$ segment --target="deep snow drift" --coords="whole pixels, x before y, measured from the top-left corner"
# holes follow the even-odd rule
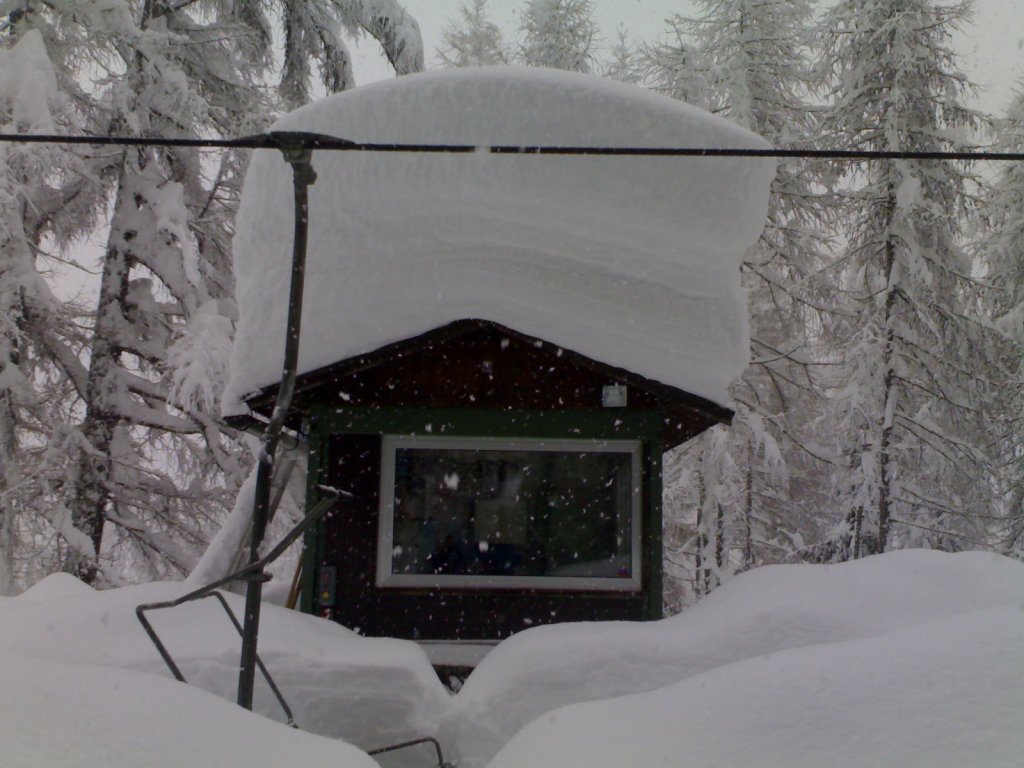
[[[365,639],[322,620],[267,606],[260,650],[304,726],[370,747],[435,732],[460,768],[660,766],[774,768],[946,767],[1017,768],[1024,750],[1024,564],[987,553],[902,551],[837,566],[770,566],[741,575],[680,616],[647,624],[571,624],[532,628],[497,646],[454,697],[442,691],[419,648],[403,641]],[[187,592],[184,584],[155,584],[96,593],[65,576],[55,576],[17,598],[0,599],[0,737],[4,764],[31,766],[331,765],[343,768],[373,764],[356,750],[252,716],[196,688],[172,682],[133,616],[135,604]],[[214,603],[154,614],[155,623],[189,677],[233,701],[238,637]],[[260,707],[277,718],[276,704],[261,698]],[[430,765],[423,753],[409,766]]]
[[[1024,710],[1024,612],[1019,605],[971,613],[864,640],[820,645],[747,659],[648,693],[568,707],[534,721],[502,749],[490,768],[684,765],[690,768],[753,766],[760,768],[908,768],[1013,768],[1021,766],[1024,744],[1021,715]]]
[[[483,764],[506,743],[491,768],[558,766],[682,765],[692,768],[821,768],[972,766],[978,768],[1021,766],[1024,737],[1024,564],[987,553],[944,553],[912,549],[833,566],[795,565],[765,567],[741,574],[684,614],[650,624],[544,626],[515,636],[498,647],[469,678],[448,721],[466,766]],[[558,705],[600,699],[557,710]]]
[[[739,263],[762,229],[775,162],[764,158],[692,158],[317,152],[312,160],[319,178],[310,191],[310,236],[299,370],[304,373],[463,318],[487,319],[724,404],[728,384],[744,370],[748,354],[745,300],[740,286]],[[279,120],[272,129],[317,132],[362,142],[431,144],[768,148],[762,138],[678,101],[639,88],[591,76],[532,68],[483,68],[425,73],[374,83],[301,108]],[[234,245],[240,315],[224,407],[228,413],[245,409],[237,399],[280,379],[293,233],[292,173],[277,151],[256,153],[247,174]]]
[[[173,599],[195,587],[184,583],[157,583],[96,592],[66,575],[57,573],[17,598],[0,598],[0,688],[3,694],[2,712],[15,708],[19,689],[32,701],[62,701],[53,722],[42,721],[18,737],[23,744],[36,737],[47,742],[41,749],[65,742],[73,744],[94,731],[105,756],[110,743],[121,744],[135,760],[82,759],[74,765],[248,765],[240,751],[238,761],[215,758],[241,734],[263,729],[267,736],[254,739],[253,752],[266,751],[265,759],[253,765],[305,765],[287,757],[290,751],[305,755],[306,747],[293,731],[209,696],[202,688],[234,703],[241,639],[218,604],[211,599],[148,614],[151,621],[190,684],[186,687],[173,680],[133,613],[137,604]],[[340,626],[268,604],[263,607],[258,649],[303,730],[345,739],[367,750],[434,732],[449,697],[417,645],[401,640],[365,639]],[[224,723],[225,733],[218,739],[215,728],[203,729],[200,739],[212,749],[213,759],[143,759],[151,735],[154,750],[168,748],[169,738],[155,738],[163,730],[174,733],[191,750],[189,727],[205,720]],[[352,749],[331,751],[313,740],[308,765],[357,766],[374,764]],[[261,678],[257,676],[255,710],[283,723],[283,713]],[[51,766],[50,759],[9,763],[0,747],[0,765]],[[242,597],[226,594],[236,616],[242,616]],[[7,743],[5,728],[15,726],[0,716],[0,746]],[[118,716],[136,711],[121,727],[117,726]],[[38,689],[32,685],[37,673],[21,673],[22,668],[38,670]]]
[[[244,766],[248,768],[322,768],[377,768],[371,758],[345,743],[297,731],[241,710],[235,705],[171,681],[132,671],[53,662],[0,651],[0,764],[14,768],[185,768],[193,766]]]

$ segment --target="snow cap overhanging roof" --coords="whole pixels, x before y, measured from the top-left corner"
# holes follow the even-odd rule
[[[464,318],[484,318],[722,404],[728,403],[727,386],[748,364],[747,310],[738,272],[743,253],[756,242],[763,226],[775,163],[772,159],[733,157],[542,156],[339,152],[318,151],[312,160],[319,179],[310,191],[310,230],[299,373],[305,373]],[[312,103],[281,118],[272,130],[317,132],[360,142],[437,144],[769,148],[763,138],[687,104],[636,87],[592,76],[534,68],[493,68],[434,71],[379,82]],[[277,382],[281,376],[293,233],[292,173],[278,152],[262,151],[254,155],[245,181],[234,244],[239,318],[224,406],[227,415],[246,411],[241,399]]]

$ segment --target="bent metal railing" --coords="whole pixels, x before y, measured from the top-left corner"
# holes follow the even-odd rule
[[[332,508],[341,495],[340,491],[322,485],[319,490],[327,495],[262,558],[224,577],[173,600],[138,605],[134,613],[174,677],[181,682],[188,682],[145,614],[150,611],[177,607],[186,603],[215,596],[224,609],[238,633],[242,637],[243,627],[218,589],[234,581],[255,579],[268,580],[264,568],[276,560],[293,543]],[[262,660],[257,657],[256,664],[285,713],[289,725],[297,728],[293,715],[284,698]]]
[[[445,762],[440,743],[436,738],[430,737],[426,737],[368,751],[367,754],[373,756],[387,753],[427,743],[431,744],[434,748],[438,762],[436,768],[455,768],[453,764]]]
[[[327,495],[311,511],[304,519],[293,528],[262,558],[222,578],[173,600],[138,605],[135,612],[138,619],[174,678],[186,684],[186,678],[147,617],[146,612],[176,607],[187,603],[213,597],[219,602],[238,633],[242,637],[243,627],[218,589],[234,581],[258,578],[266,580],[265,567],[277,559],[284,551],[328,512],[345,492],[321,485],[318,489]],[[432,744],[437,757],[437,768],[452,768],[451,764],[445,762],[440,744],[436,738],[426,737],[396,744],[369,751],[369,755],[379,755],[423,744]],[[255,663],[285,714],[288,726],[298,729],[294,716],[284,697],[261,658],[256,654]]]
[[[137,606],[136,614],[150,638],[163,658],[174,677],[181,682],[187,683],[186,679],[144,614],[146,610],[174,607],[181,604],[176,601],[170,601],[166,603],[156,603]],[[298,728],[291,710],[261,658],[257,654],[256,661],[257,666],[280,705],[286,716],[288,725],[294,728]],[[243,630],[242,626],[221,593],[215,590],[193,597],[194,601],[212,597],[217,599],[241,637]]]

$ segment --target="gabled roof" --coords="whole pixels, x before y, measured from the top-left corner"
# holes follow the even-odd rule
[[[729,423],[733,412],[708,400],[622,368],[617,368],[488,320],[464,319],[305,374],[297,380],[289,421],[295,429],[310,411],[339,407],[520,408],[538,410],[601,410],[601,385],[620,384],[627,386],[630,408],[663,412],[666,447],[676,445],[717,423]],[[278,388],[272,385],[246,401],[255,413],[268,417]]]

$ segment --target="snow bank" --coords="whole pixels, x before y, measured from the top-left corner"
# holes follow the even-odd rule
[[[692,765],[831,765],[830,761],[763,762],[726,759],[730,730],[736,718],[757,731],[750,739],[772,739],[776,726],[784,730],[789,721],[769,718],[756,730],[760,710],[753,709],[750,722],[742,721],[744,695],[771,677],[765,661],[729,669],[746,659],[820,645],[849,642],[849,648],[826,657],[843,669],[843,654],[895,653],[923,624],[948,621],[940,636],[969,638],[980,623],[996,621],[1006,626],[993,635],[987,652],[965,653],[961,641],[935,649],[945,662],[957,661],[987,679],[993,664],[1010,665],[1024,675],[1024,642],[1010,656],[988,662],[984,655],[1010,641],[1021,628],[1009,619],[1024,606],[1024,565],[986,553],[947,554],[929,551],[904,551],[835,566],[792,565],[766,567],[742,574],[681,615],[655,623],[566,624],[534,628],[508,639],[487,656],[460,692],[442,730],[446,741],[459,744],[462,766],[481,766],[530,720],[548,724],[552,712],[571,703],[610,699],[593,713],[617,710],[621,719],[613,723],[596,713],[591,721],[598,727],[573,731],[559,711],[556,728],[535,724],[495,766],[528,765],[539,752],[551,753],[537,764],[555,763],[555,756],[573,755],[573,765],[588,765],[585,759],[575,762],[577,742],[588,741],[598,746],[579,755],[622,754],[610,747],[632,729],[653,743],[650,761],[600,759],[589,766],[662,764],[652,758],[668,743],[690,759],[686,741],[700,736],[675,715],[697,709],[707,686],[702,675],[718,669],[722,686],[735,693],[718,692],[713,701],[740,711],[717,710],[726,720],[702,737],[715,760]],[[822,668],[816,659],[800,672],[800,653],[793,653],[786,663],[808,707],[825,709],[832,698],[855,697],[858,688],[843,688],[862,677],[864,686],[878,686],[878,696],[889,696],[888,679],[899,665],[873,663],[849,668],[847,677],[816,677]],[[660,719],[650,729],[631,719],[635,704],[638,714],[668,706],[675,725],[663,732]],[[689,682],[653,699],[612,698],[652,690],[684,680]],[[912,633],[879,645],[858,645],[859,641],[900,632]],[[928,699],[927,684],[943,671],[940,666],[918,681],[922,688],[912,695]],[[932,731],[909,710],[902,718],[921,733]],[[865,713],[850,710],[851,717],[870,717],[870,700],[864,699]],[[909,644],[897,657],[913,657],[917,649]],[[823,729],[819,738],[823,741],[842,735]],[[850,726],[866,741],[872,738],[868,730]],[[913,689],[913,677],[897,677]],[[986,704],[976,717],[984,718],[990,709]],[[871,759],[848,765],[877,765]],[[997,692],[992,707],[1002,700]],[[565,739],[556,743],[561,728]]]
[[[344,739],[367,749],[437,732],[441,712],[450,697],[438,680],[423,652],[415,644],[398,640],[366,639],[334,623],[264,604],[258,649],[303,730]],[[172,599],[192,589],[190,584],[159,583],[95,592],[63,574],[47,578],[20,597],[0,600],[0,652],[66,664],[122,668],[166,679],[171,676],[134,615],[135,605]],[[150,619],[191,685],[234,702],[241,640],[218,604],[211,599],[149,614]],[[278,721],[284,718],[276,701],[258,676],[254,710]],[[229,593],[227,597],[237,617],[243,614],[242,598]],[[199,761],[180,761],[179,765],[199,765]],[[213,760],[201,764],[226,764]]]
[[[534,721],[513,738],[490,764],[490,768],[589,768],[684,765],[690,768],[749,766],[760,768],[964,768],[1017,768],[1024,754],[1024,610],[1018,605],[968,613],[868,639],[820,645],[747,659],[648,693],[566,707]]]
[[[739,262],[762,230],[774,161],[749,158],[673,158],[394,154],[319,151],[313,158],[319,179],[311,191],[311,220],[300,372],[306,372],[462,318],[476,317],[498,322],[597,359],[725,404],[727,384],[745,368],[748,351],[745,302],[739,283]],[[311,104],[281,119],[273,129],[319,132],[357,141],[437,144],[767,148],[766,142],[741,128],[682,103],[635,87],[584,75],[538,69],[486,68],[425,73],[376,83]],[[293,229],[291,171],[277,152],[258,152],[247,173],[234,246],[240,316],[224,408],[228,413],[244,409],[238,399],[280,379]]]
[[[330,622],[264,605],[260,649],[304,728],[371,748],[422,735],[440,735],[447,756],[463,768],[658,766],[781,768],[939,767],[1012,768],[1024,753],[1024,564],[990,554],[901,551],[842,565],[766,567],[741,575],[680,616],[648,624],[592,623],[536,627],[507,640],[487,656],[454,698],[442,689],[419,648],[404,641],[362,638]],[[187,588],[180,584],[156,584],[96,592],[58,575],[16,598],[0,598],[0,741],[4,766],[149,765],[371,765],[362,754],[243,712],[234,706],[238,637],[211,601],[151,616],[188,678],[229,701],[172,681],[133,616],[135,604],[172,598]],[[258,689],[257,709],[279,719],[276,703]],[[241,599],[228,596],[240,613]]]
[[[351,746],[276,724],[192,687],[137,672],[48,661],[0,650],[0,762],[20,768],[81,768],[88,765],[109,768],[181,768],[185,766],[245,766],[249,768],[321,768],[378,768],[372,759]]]
[[[95,592],[91,587],[70,574],[64,573],[54,573],[38,582],[18,596],[19,602],[38,601],[46,601],[58,598],[82,598]]]

